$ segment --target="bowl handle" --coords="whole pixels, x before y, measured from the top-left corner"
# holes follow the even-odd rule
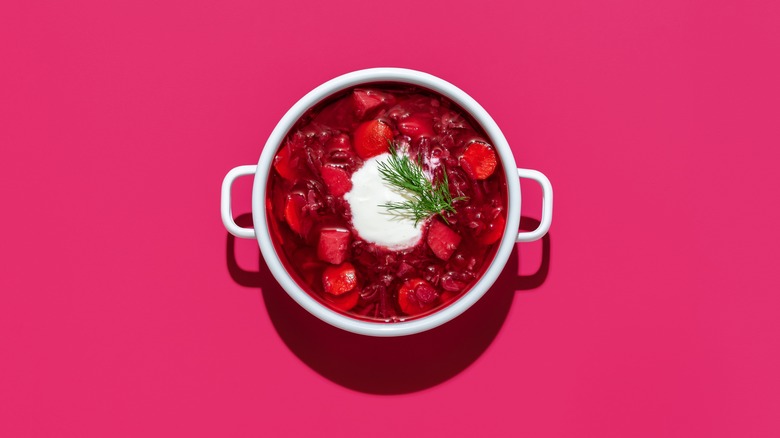
[[[539,171],[527,169],[518,168],[518,177],[529,179],[536,181],[542,188],[542,217],[539,225],[534,231],[526,232],[519,232],[516,239],[517,242],[528,242],[537,240],[543,237],[548,231],[550,227],[552,219],[553,203],[553,192],[551,184],[547,177]]]
[[[233,168],[228,172],[223,181],[221,191],[221,215],[223,223],[228,232],[237,237],[242,238],[255,238],[255,230],[252,228],[244,228],[237,225],[234,220],[232,215],[231,188],[235,180],[240,177],[252,175],[256,173],[257,165],[244,165]]]

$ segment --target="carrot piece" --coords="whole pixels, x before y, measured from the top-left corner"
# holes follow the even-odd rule
[[[422,279],[418,278],[414,278],[406,281],[401,286],[398,293],[398,303],[402,312],[411,316],[426,312],[434,307],[439,294],[429,283]]]
[[[467,146],[460,159],[460,164],[466,173],[473,178],[479,180],[484,180],[493,174],[497,165],[497,157],[492,147],[487,144],[479,142],[473,142]]]
[[[372,157],[389,151],[389,142],[393,140],[393,132],[391,127],[387,124],[379,120],[372,120],[363,123],[356,128],[353,135],[354,148],[356,152],[361,159],[366,160]]]
[[[334,295],[341,295],[351,291],[357,288],[357,277],[355,268],[351,263],[346,262],[336,266],[328,266],[323,273],[323,286],[326,293]]]

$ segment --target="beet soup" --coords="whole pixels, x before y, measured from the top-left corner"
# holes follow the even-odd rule
[[[445,97],[419,87],[389,83],[374,83],[344,90],[308,110],[289,131],[274,158],[266,196],[267,216],[271,238],[283,265],[303,290],[335,311],[360,319],[378,322],[397,322],[423,316],[447,305],[468,291],[490,265],[504,232],[507,200],[505,175],[500,160],[488,137],[465,111]]]

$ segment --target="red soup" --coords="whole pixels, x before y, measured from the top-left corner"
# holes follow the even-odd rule
[[[459,106],[437,93],[407,85],[381,83],[361,86],[343,91],[307,111],[286,136],[275,157],[268,184],[266,204],[271,238],[285,267],[303,290],[333,309],[359,319],[393,322],[424,316],[458,299],[474,285],[493,259],[505,228],[506,202],[506,180],[498,155],[486,134]]]

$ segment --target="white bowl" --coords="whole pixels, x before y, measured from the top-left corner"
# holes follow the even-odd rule
[[[257,165],[239,166],[229,171],[223,181],[221,195],[221,216],[226,229],[236,237],[257,239],[262,254],[273,275],[286,292],[299,304],[316,317],[332,325],[348,331],[364,335],[385,337],[409,335],[432,329],[453,319],[465,311],[484,295],[503,269],[516,242],[524,242],[538,240],[546,234],[551,224],[553,194],[550,181],[539,171],[517,168],[513,154],[502,132],[487,112],[472,98],[454,85],[427,73],[402,68],[374,68],[351,72],[333,79],[319,86],[304,96],[284,115],[268,138]],[[266,186],[274,156],[288,132],[305,112],[326,98],[342,90],[359,85],[376,82],[392,82],[416,85],[441,94],[459,105],[472,116],[486,132],[499,155],[507,180],[507,196],[508,200],[506,226],[496,254],[490,265],[479,280],[467,292],[454,302],[426,316],[403,322],[370,322],[350,317],[326,307],[311,296],[297,284],[286,270],[274,248],[268,229],[265,204]],[[521,212],[521,196],[519,179],[511,177],[516,171],[519,178],[532,179],[541,185],[543,192],[543,205],[541,223],[535,231],[518,233]],[[253,229],[239,227],[232,218],[231,203],[231,186],[237,177],[254,175],[252,198]]]

